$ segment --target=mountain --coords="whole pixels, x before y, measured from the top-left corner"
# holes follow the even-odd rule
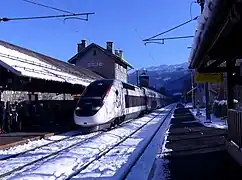
[[[184,91],[184,83],[186,83],[186,89],[188,89],[191,87],[187,87],[191,81],[191,77],[190,73],[188,69],[188,63],[186,62],[184,63],[173,65],[164,65],[155,66],[139,69],[139,72],[142,72],[143,69],[147,70],[147,75],[148,75],[150,79],[149,84],[151,87],[156,87],[158,90],[160,87],[164,87],[168,90],[172,92],[179,92]],[[128,75],[128,82],[133,83],[131,84],[136,84],[137,79],[135,71]]]

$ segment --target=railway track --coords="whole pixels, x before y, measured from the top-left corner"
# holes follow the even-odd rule
[[[54,144],[62,141],[67,140],[76,136],[81,135],[83,134],[84,135],[81,131],[73,130],[75,131],[66,132],[68,133],[63,133],[62,135],[66,136],[66,137],[55,140],[51,140],[48,138],[46,139],[44,138],[40,140],[52,141],[50,142],[44,142],[43,144],[39,145],[35,145],[35,146],[31,148],[27,148],[27,150],[24,150],[17,153],[11,154],[1,154],[1,151],[0,152],[0,161],[9,159],[14,158],[27,153],[35,150],[41,148],[48,146],[52,144]],[[115,126],[117,127],[120,127],[120,125],[127,123],[133,120],[131,119],[129,120],[128,120],[124,122],[119,125]],[[3,151],[8,151],[6,150],[2,150]],[[103,130],[101,131],[105,131],[107,130]],[[114,128],[116,127],[111,127]]]
[[[104,131],[100,131],[98,132],[85,135],[82,135],[82,132],[79,132],[75,133],[71,136],[57,140],[53,141],[49,143],[32,148],[26,151],[25,151],[7,156],[0,159],[0,172],[5,168],[7,172],[1,173],[0,174],[0,179],[4,177],[8,176],[15,172],[22,170],[24,168],[34,164],[45,159],[51,158],[51,157],[56,155],[70,148],[86,143],[92,139],[96,138],[97,137],[106,132],[105,129]],[[52,145],[58,146],[58,142],[60,144],[66,144],[63,142],[72,140],[74,139],[78,139],[77,140],[76,142],[75,140],[68,145],[68,143],[65,145],[59,150],[52,153],[50,152],[45,155],[38,157],[34,160],[35,161],[29,160],[30,162],[23,161],[24,164],[21,166],[18,165],[20,164],[16,164],[17,167],[15,168],[8,166],[9,162],[11,165],[11,161],[14,162],[16,158],[25,157],[29,154],[33,155],[35,150],[36,151],[42,149],[48,149],[48,146],[54,146]],[[129,120],[119,125],[119,127],[129,122],[133,120]]]
[[[126,122],[120,125],[116,128],[108,132],[104,131],[90,134],[86,136],[84,135],[67,138],[64,141],[69,141],[74,138],[80,138],[79,141],[74,141],[68,144],[63,145],[63,140],[49,144],[50,145],[61,143],[62,145],[61,149],[55,150],[60,147],[56,144],[56,148],[50,150],[54,152],[50,152],[48,145],[40,148],[34,148],[34,150],[25,152],[8,159],[0,161],[1,163],[0,165],[1,169],[8,166],[10,160],[13,159],[12,165],[14,163],[14,159],[23,156],[24,159],[28,153],[33,154],[33,152],[38,150],[42,148],[44,152],[49,152],[44,155],[38,157],[34,160],[25,161],[22,165],[10,166],[10,168],[5,168],[4,172],[2,171],[0,175],[0,179],[7,179],[10,177],[14,178],[21,174],[31,176],[33,171],[41,167],[43,168],[49,164],[47,163],[54,163],[64,157],[69,156],[74,158],[76,162],[79,162],[72,171],[67,174],[63,173],[60,175],[53,175],[59,179],[70,179],[78,174],[85,169],[90,165],[104,156],[113,149],[131,137],[158,116],[158,115],[148,119],[146,116],[142,122],[142,118]],[[103,142],[101,146],[97,147],[96,142]],[[85,154],[78,155],[78,153],[83,153]],[[48,167],[46,170],[48,175]],[[90,150],[90,149],[92,149],[92,154]],[[166,115],[168,116],[170,112]],[[50,176],[53,174],[49,174]]]
[[[89,140],[98,136],[104,132],[97,132],[99,133],[94,133],[90,135],[90,134],[85,138],[87,136],[82,137],[78,136],[78,135],[70,137],[60,141],[52,143],[48,145],[44,145],[38,148],[34,148],[33,150],[24,151],[26,152],[19,154],[13,156],[15,157],[13,158],[8,158],[8,159],[4,161],[0,161],[1,162],[0,167],[1,167],[0,169],[4,169],[4,167],[7,172],[5,172],[0,174],[0,179],[7,176],[11,175],[11,174],[20,170],[26,167],[36,163],[43,160],[51,157],[65,150],[82,144],[87,142]],[[26,157],[27,153],[30,153],[32,157],[33,153],[30,152],[33,151],[33,152],[39,149],[43,148],[47,148],[47,150],[45,151],[49,151],[47,147],[50,145],[56,144],[57,148],[59,143],[63,144],[64,141],[69,141],[74,138],[78,139],[77,140],[77,141],[74,140],[69,146],[68,142],[65,148],[65,146],[63,147],[59,150],[55,151],[55,149],[53,153],[47,153],[47,155],[44,155],[36,158],[34,161],[30,160],[28,160],[32,162],[26,162],[26,160],[24,161],[22,166],[19,166],[17,163],[16,166],[18,167],[14,168],[7,165],[13,161],[14,163],[15,159],[14,158],[19,157],[21,156],[24,158]],[[49,149],[50,151],[51,149],[51,148]],[[78,140],[79,139],[81,140]]]
[[[140,148],[138,154],[137,152],[135,156],[132,161],[133,162],[128,163],[128,164],[124,169],[122,172],[115,176],[115,179],[126,179],[131,170],[145,151],[151,142],[154,137],[167,119],[171,114],[173,111],[175,107],[175,106],[171,108],[162,121],[156,129],[150,138],[146,141],[144,146],[141,149]],[[102,158],[104,159],[106,154],[107,154],[116,147],[118,147],[119,146],[130,138],[153,120],[158,116],[161,114],[158,114],[158,115],[152,118],[140,127],[133,132],[128,136],[122,139],[122,140],[115,144],[111,147],[102,152],[94,159],[80,167],[76,172],[70,175],[67,179],[72,179],[74,176],[74,179],[80,179],[83,177],[78,177],[79,172],[80,173],[96,161],[97,161]],[[100,164],[103,164],[103,162],[100,162]],[[112,156],[111,153],[110,156]],[[122,158],[124,157],[119,157]],[[113,163],[112,165],[114,165]],[[95,168],[95,165],[94,166]]]

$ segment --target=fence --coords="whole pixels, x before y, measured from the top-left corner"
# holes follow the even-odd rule
[[[229,140],[231,140],[240,148],[242,148],[242,111],[235,110],[233,109],[229,109],[228,112],[228,136]]]

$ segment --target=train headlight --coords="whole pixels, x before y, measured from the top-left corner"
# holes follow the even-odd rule
[[[101,107],[99,106],[95,107],[92,107],[92,110],[94,110],[98,111]]]
[[[81,110],[81,108],[80,107],[76,107],[75,111],[76,110]]]
[[[81,108],[79,107],[78,106],[75,110],[75,114],[78,116],[80,116],[81,112]]]

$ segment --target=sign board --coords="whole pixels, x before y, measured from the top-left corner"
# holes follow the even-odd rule
[[[223,82],[224,78],[223,79],[223,74],[221,73],[199,73],[195,74],[194,78],[195,82],[200,83],[207,83],[205,82],[212,83],[216,83]]]
[[[101,62],[90,62],[86,65],[89,67],[102,67],[103,65],[103,63]]]

